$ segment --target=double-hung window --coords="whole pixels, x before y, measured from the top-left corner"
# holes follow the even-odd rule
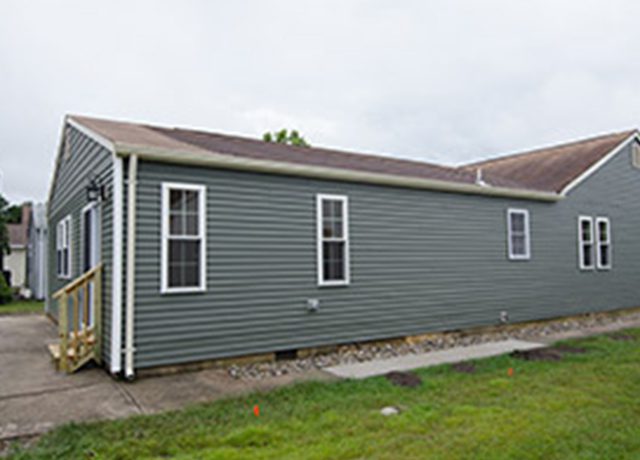
[[[594,241],[593,218],[589,216],[580,216],[578,220],[579,257],[579,266],[581,270],[591,270],[595,267],[594,256]]]
[[[527,210],[523,209],[508,209],[507,215],[508,237],[508,257],[512,260],[525,260],[530,259],[530,242],[529,219],[529,214]]]
[[[71,278],[71,216],[69,215],[58,222],[56,229],[56,271],[59,278]]]
[[[319,194],[317,198],[317,262],[318,282],[319,286],[327,286],[348,285],[350,280],[348,218],[348,197],[339,195],[327,195]]]
[[[597,268],[601,270],[606,270],[611,268],[611,239],[610,222],[608,218],[604,217],[598,217],[596,220],[596,231],[597,253]]]
[[[200,185],[167,183],[162,183],[162,236],[161,289],[162,293],[204,291],[206,287],[206,239],[205,235],[206,209],[206,188]]]

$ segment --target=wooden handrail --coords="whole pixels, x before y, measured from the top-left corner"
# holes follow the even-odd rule
[[[101,363],[101,346],[102,288],[102,264],[100,263],[95,266],[53,294],[53,298],[58,300],[59,340],[59,369],[68,372],[72,372],[91,359]]]
[[[102,263],[100,263],[95,266],[54,293],[52,296],[55,299],[61,297],[64,293],[68,294],[75,288],[79,286],[91,278],[99,271],[102,269]]]

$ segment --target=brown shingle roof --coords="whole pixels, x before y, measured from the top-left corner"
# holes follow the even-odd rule
[[[460,168],[469,171],[481,169],[483,173],[490,173],[509,178],[529,188],[549,191],[560,192],[574,180],[636,132],[635,129],[623,132],[605,135],[569,143],[501,157],[470,164]]]
[[[465,184],[476,184],[476,170],[481,167],[483,181],[488,185],[515,189],[548,192],[558,192],[569,183],[631,135],[634,131],[614,134],[467,165],[459,168],[436,165],[431,163],[313,147],[301,147],[265,142],[261,140],[189,129],[161,127],[80,116],[69,116],[74,120],[116,144],[116,148],[126,146],[129,150],[137,147],[175,151],[175,155],[186,154],[219,154],[256,160],[265,160],[281,163],[383,174],[411,178],[428,179]]]
[[[76,116],[71,116],[74,120],[117,144],[165,149],[188,153],[214,153],[259,160],[265,160],[302,165],[325,167],[443,181],[470,184],[475,183],[475,173],[457,168],[442,166],[424,162],[400,159],[383,156],[349,152],[315,147],[299,147],[276,143],[269,143],[261,140],[180,128],[169,128]],[[489,174],[483,178],[488,183],[495,186],[518,188],[526,188],[511,180]]]

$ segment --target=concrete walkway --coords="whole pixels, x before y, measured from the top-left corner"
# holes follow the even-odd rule
[[[634,328],[640,328],[640,320],[626,320],[622,319],[605,325],[582,329],[571,330],[540,337],[535,339],[535,341],[507,340],[463,347],[455,347],[444,350],[415,355],[408,355],[394,358],[334,366],[323,370],[339,378],[350,378],[359,379],[382,375],[392,371],[404,371],[433,366],[441,364],[452,363],[495,356],[509,353],[515,350],[526,350],[548,346],[558,341],[592,336],[615,332],[623,329]]]
[[[515,340],[498,341],[463,347],[455,347],[445,350],[413,355],[407,355],[388,359],[341,365],[327,368],[324,370],[338,377],[347,378],[361,379],[385,374],[392,371],[405,371],[448,363],[452,363],[506,354],[516,350],[528,350],[546,346],[540,343]]]
[[[145,414],[182,408],[188,405],[255,391],[265,391],[301,380],[316,379],[332,379],[330,375],[319,371],[293,376],[283,376],[252,382],[245,382],[231,378],[225,370],[215,369],[159,377],[140,379],[132,383],[125,383],[114,379],[101,369],[87,369],[72,375],[56,372],[45,345],[56,340],[56,328],[48,319],[39,315],[0,316],[0,441],[13,438],[40,434],[64,423],[120,418],[138,414]]]

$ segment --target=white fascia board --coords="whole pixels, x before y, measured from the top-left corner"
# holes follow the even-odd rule
[[[50,210],[50,206],[52,199],[54,188],[55,181],[61,157],[66,135],[66,131],[65,129],[67,121],[65,116],[62,127],[58,143],[57,153],[56,154],[53,172],[49,186],[48,198],[46,205],[46,216],[48,220]]]
[[[418,178],[335,168],[245,158],[211,152],[207,152],[171,150],[124,144],[116,144],[116,150],[119,155],[125,156],[136,154],[142,159],[154,161],[178,164],[189,164],[266,173],[298,176],[343,181],[360,182],[409,188],[437,190],[446,192],[508,197],[540,201],[557,201],[564,198],[557,193],[451,182],[439,180]]]
[[[560,193],[563,197],[587,179],[598,170],[619,153],[630,143],[636,140],[640,141],[640,134],[636,131],[606,155],[591,166],[579,176],[566,186],[564,188]]]
[[[93,130],[83,125],[72,117],[67,117],[65,121],[71,126],[92,139],[110,151],[114,153],[115,149],[114,144],[110,140],[103,136],[97,133]]]
[[[63,123],[57,150],[53,173],[50,184],[47,203],[47,217],[49,214],[49,207],[52,200],[54,185],[60,161],[63,155],[64,145],[66,137],[66,126],[69,125],[73,127],[104,147],[110,152],[115,153],[115,145],[108,139],[83,125],[71,116],[65,116]]]

